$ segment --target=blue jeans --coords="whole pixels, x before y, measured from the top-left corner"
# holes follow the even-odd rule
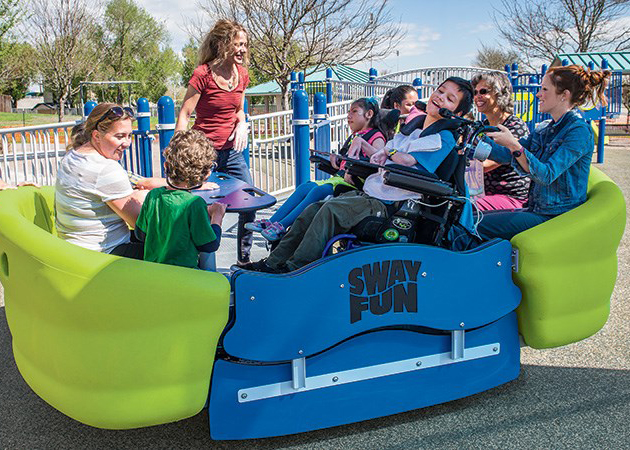
[[[273,222],[279,222],[283,225],[285,229],[289,227],[306,207],[333,194],[333,186],[330,184],[319,185],[309,181],[297,187],[295,191],[275,213],[269,220]]]
[[[253,184],[249,169],[241,152],[237,152],[232,149],[217,151],[217,166],[216,171],[225,173],[234,177],[251,185]],[[253,233],[244,228],[245,223],[254,221],[256,215],[255,211],[239,213],[237,232],[237,258],[239,262],[249,262],[251,250],[253,239]]]
[[[499,210],[495,211],[487,211],[483,213],[483,217],[477,228],[479,235],[485,240],[497,237],[509,240],[517,234],[542,223],[556,216],[553,215],[545,215],[525,210],[518,210],[514,211],[506,210]]]

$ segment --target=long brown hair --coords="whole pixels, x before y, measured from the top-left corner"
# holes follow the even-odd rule
[[[244,27],[237,22],[225,19],[220,19],[206,35],[199,49],[198,58],[198,65],[202,65],[206,64],[213,65],[221,65],[228,57],[232,49],[231,47],[239,32],[243,32],[247,37],[248,34]],[[244,56],[243,65],[247,67],[249,60],[249,50]]]
[[[595,105],[599,102],[605,107],[608,103],[604,93],[611,73],[609,70],[597,71],[588,70],[578,65],[570,65],[568,66],[559,66],[550,68],[547,72],[550,80],[556,89],[556,93],[560,94],[566,90],[570,92],[571,96],[570,101],[572,105],[580,106],[589,101]]]
[[[71,133],[71,142],[67,145],[67,149],[71,148],[76,149],[80,147],[91,140],[92,132],[96,129],[105,134],[112,126],[115,122],[130,118],[126,113],[121,117],[106,117],[99,122],[99,120],[113,108],[120,105],[113,103],[101,103],[94,107],[94,108],[87,118],[86,121],[73,127]],[[96,128],[98,122],[98,127]]]

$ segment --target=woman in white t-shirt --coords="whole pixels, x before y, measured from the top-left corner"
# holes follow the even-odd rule
[[[142,243],[130,241],[131,236],[129,227],[134,227],[144,199],[148,191],[133,190],[126,172],[119,163],[125,151],[131,145],[133,110],[111,103],[104,103],[96,106],[88,117],[82,127],[78,126],[73,131],[72,140],[58,170],[55,195],[55,205],[56,225],[59,237],[86,248],[107,253],[140,259],[144,258]]]

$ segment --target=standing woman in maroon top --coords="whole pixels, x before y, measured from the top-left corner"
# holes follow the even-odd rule
[[[249,82],[249,75],[246,67],[248,62],[248,36],[246,30],[239,24],[233,21],[223,19],[218,21],[205,37],[200,47],[198,66],[193,73],[177,120],[176,131],[186,130],[192,112],[196,109],[196,119],[192,128],[203,132],[213,143],[218,155],[216,170],[233,176],[247,183],[252,184],[251,176],[242,153],[247,145],[248,131],[244,110],[245,90]],[[245,229],[244,224],[255,220],[255,212],[239,213],[237,235],[238,247],[237,264],[241,265],[249,262],[253,237],[252,232]]]

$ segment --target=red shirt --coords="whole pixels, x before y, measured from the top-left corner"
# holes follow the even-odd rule
[[[195,69],[188,84],[201,94],[196,107],[196,119],[192,128],[201,131],[214,143],[215,149],[220,150],[225,150],[233,148],[233,141],[226,141],[234,130],[237,118],[235,113],[240,108],[244,92],[249,82],[248,70],[238,64],[238,84],[234,90],[227,91],[219,87],[214,79],[208,66],[204,64]]]

